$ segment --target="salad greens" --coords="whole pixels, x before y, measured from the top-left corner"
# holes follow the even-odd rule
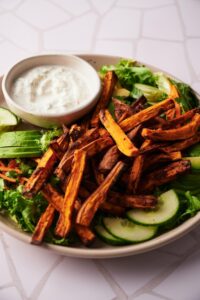
[[[122,59],[115,65],[103,65],[100,71],[100,76],[103,77],[107,71],[111,70],[115,72],[118,78],[121,87],[127,89],[130,93],[128,97],[130,99],[131,97],[133,102],[142,95],[146,97],[150,105],[151,104],[163,100],[169,96],[171,91],[170,82],[174,84],[177,88],[180,96],[177,100],[181,105],[183,112],[187,111],[193,108],[198,106],[198,100],[196,96],[189,85],[175,80],[170,79],[161,72],[153,72],[148,68],[144,66],[138,65],[136,61],[124,59]],[[127,100],[123,98],[124,97],[119,97],[120,100]]]

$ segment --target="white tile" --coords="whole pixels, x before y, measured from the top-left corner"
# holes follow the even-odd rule
[[[200,1],[196,0],[189,0],[191,1],[185,0],[178,0],[179,5],[183,19],[185,27],[186,34],[189,36],[199,36],[200,38],[200,17],[199,19],[200,11]]]
[[[181,264],[171,275],[158,286],[155,289],[155,291],[174,300],[180,299],[183,300],[197,300],[199,299],[200,291],[199,276],[200,262],[200,250],[192,255]]]
[[[90,10],[90,6],[87,0],[82,0],[76,1],[78,0],[73,1],[69,0],[52,0],[52,2],[53,2],[59,6],[63,8],[70,13],[76,16],[84,13]]]
[[[36,51],[38,47],[38,33],[26,24],[10,13],[7,13],[0,16],[0,33],[1,35],[6,37],[20,47],[32,51]]]
[[[6,0],[1,0],[0,2],[0,6],[7,10],[15,8],[16,6],[20,4],[21,0],[14,0],[10,1]]]
[[[191,248],[195,246],[196,242],[192,236],[188,235],[185,235],[187,236],[181,238],[176,241],[169,244],[159,249],[166,251],[170,251],[169,252],[179,255],[182,255],[187,253],[189,252]]]
[[[146,294],[143,294],[137,297],[135,297],[131,299],[131,298],[130,296],[130,300],[134,299],[135,300],[157,300],[162,299],[158,296],[159,297],[152,295],[148,294],[144,293]]]
[[[70,18],[69,15],[60,8],[59,8],[53,4],[44,0],[39,0],[39,6],[37,1],[28,0],[22,4],[16,11],[17,16],[19,16],[24,20],[31,24],[40,29],[46,29],[61,23],[68,20]]]
[[[144,40],[140,40],[138,46],[136,54],[138,60],[141,60],[147,63],[151,64],[160,68],[188,83],[190,83],[190,76],[189,69],[185,57],[184,49],[182,44],[173,42],[156,41]]]
[[[105,15],[102,19],[101,25],[98,37],[101,38],[111,38],[111,39],[115,38],[130,39],[137,38],[139,34],[140,22],[140,12],[137,10],[132,10],[124,8],[113,8],[110,12]]]
[[[133,55],[133,43],[128,41],[114,41],[100,40],[96,42],[94,52],[96,53],[100,53],[110,55],[116,55],[124,57],[132,57]]]
[[[26,58],[24,57],[28,56],[27,52],[15,46],[11,43],[7,41],[3,41],[0,46],[0,67],[1,65],[0,73],[1,71],[0,76],[4,74],[11,66],[21,59]],[[6,60],[5,58],[6,56]]]
[[[148,8],[159,7],[163,5],[172,4],[173,2],[173,0],[150,0],[152,1],[146,0],[118,0],[116,4],[125,7],[129,7],[144,8]]]
[[[22,300],[22,299],[19,294],[16,288],[15,287],[11,287],[9,288],[5,288],[7,289],[0,290],[0,299],[3,300]]]
[[[1,269],[0,274],[0,287],[5,284],[11,282],[11,278],[8,266],[7,261],[4,250],[1,240],[0,241],[0,271]]]
[[[93,6],[98,13],[103,14],[107,12],[113,5],[115,2],[115,0],[100,0],[102,1],[91,0],[91,2]]]
[[[171,255],[160,253],[156,251],[148,253],[131,257],[124,258],[112,260],[104,260],[103,263],[104,267],[109,271],[111,275],[115,280],[127,294],[131,294],[142,287],[155,277],[159,275],[163,271],[176,261],[175,257]]]
[[[187,43],[187,47],[189,56],[189,59],[197,76],[200,78],[200,62],[199,58],[200,46],[200,38],[198,39],[188,39]]]
[[[5,235],[5,239],[8,246],[9,252],[11,256],[17,272],[25,291],[29,296],[42,277],[50,268],[55,262],[58,258],[58,255],[51,253],[46,250],[42,249],[38,246],[29,245],[15,239],[6,234]]]
[[[92,41],[94,35],[97,18],[94,13],[90,13],[71,21],[67,24],[59,27],[55,29],[49,31],[44,34],[44,45],[46,50],[53,49],[63,50],[65,49],[69,51],[89,51],[91,47]]]
[[[51,275],[49,279],[45,285],[42,291],[38,300],[56,300],[59,294],[59,300],[67,300],[65,299],[76,300],[80,299],[89,300],[108,300],[113,299],[115,295],[108,284],[103,277],[99,272],[94,264],[91,260],[75,259],[66,258],[63,262],[58,265]]]
[[[168,6],[170,7],[159,8],[152,10],[147,11],[144,13],[143,30],[143,35],[146,37],[158,38],[162,39],[175,40],[183,40],[183,35],[181,27],[181,25],[177,11],[175,6]]]

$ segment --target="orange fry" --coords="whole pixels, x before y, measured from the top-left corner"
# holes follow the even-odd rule
[[[75,230],[83,244],[87,246],[91,244],[94,240],[95,239],[95,235],[91,230],[91,229],[85,226],[79,225],[80,224],[75,224]]]
[[[72,224],[72,215],[74,207],[75,201],[78,195],[79,188],[82,178],[85,167],[86,157],[86,152],[82,150],[76,150],[74,153],[74,157],[72,169],[70,178],[67,186],[61,213],[57,224],[56,227],[55,233],[59,236],[64,238],[70,231]]]
[[[1,174],[0,172],[0,177],[5,180],[12,183],[16,183],[16,179],[9,177],[4,174]]]
[[[34,233],[33,233],[31,242],[34,244],[40,244],[42,241],[45,234],[51,225],[53,221],[55,210],[55,208],[50,204],[49,204],[44,212],[41,216],[35,228]]]
[[[114,120],[108,110],[101,110],[99,114],[100,119],[102,123],[107,130],[115,141],[119,150],[125,155],[129,157],[132,157],[137,155],[139,151],[138,150],[119,126]]]
[[[200,125],[200,114],[195,114],[191,122],[181,127],[174,129],[163,130],[161,129],[152,129],[144,128],[142,131],[142,135],[145,139],[146,138],[156,141],[167,141],[180,140],[184,140],[191,137],[195,135]]]
[[[40,160],[36,168],[30,177],[25,186],[22,193],[28,197],[31,197],[37,193],[42,187],[45,182],[50,175],[53,170],[55,164],[57,160],[57,157],[53,150],[49,147]],[[66,132],[60,136],[57,140],[58,143],[61,148],[62,149],[66,149],[66,145],[68,145],[67,141],[66,143],[67,132]]]
[[[140,180],[143,168],[144,160],[144,155],[140,155],[136,157],[133,162],[130,173],[129,178],[127,189],[129,193],[133,194],[136,193],[137,188]]]
[[[102,183],[89,197],[83,204],[77,215],[76,222],[77,223],[84,226],[89,226],[96,212],[102,203],[105,202],[108,191],[113,184],[117,179],[124,167],[124,163],[120,161],[119,161],[105,179]]]
[[[105,76],[104,79],[103,83],[103,87],[101,95],[94,112],[92,118],[90,122],[92,128],[93,127],[99,127],[99,114],[100,110],[106,108],[110,100],[113,93],[114,87],[116,83],[117,79],[117,78],[114,72],[112,71],[108,71]]]
[[[89,158],[99,153],[103,150],[107,148],[112,145],[113,145],[113,141],[110,137],[106,137],[104,138],[99,138],[87,144],[81,148],[80,149],[87,152],[87,156]],[[70,169],[73,158],[73,155],[71,155],[65,159],[63,158],[59,164],[56,170],[55,169],[55,173],[60,179],[60,170],[66,172]]]
[[[149,120],[174,107],[174,103],[173,99],[167,99],[147,108],[142,110],[126,119],[119,123],[120,127],[126,132],[132,129],[136,126]]]

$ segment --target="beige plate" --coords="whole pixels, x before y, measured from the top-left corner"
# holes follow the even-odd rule
[[[60,254],[73,257],[92,258],[112,258],[133,255],[146,252],[160,247],[173,241],[181,237],[190,231],[196,226],[200,223],[200,211],[197,215],[191,218],[178,227],[151,240],[138,244],[131,245],[127,246],[108,246],[98,241],[90,248],[85,248],[79,245],[75,247],[67,247],[59,246],[48,244],[43,244],[41,247]],[[0,215],[0,227],[9,234],[16,238],[25,242],[26,243],[30,243],[30,235],[23,232],[12,222],[8,219]],[[118,62],[120,58],[119,57],[98,55],[78,55],[90,63],[98,70],[104,64],[114,64]],[[155,71],[163,71],[152,66],[149,67]],[[0,96],[3,102],[2,94],[0,90]]]

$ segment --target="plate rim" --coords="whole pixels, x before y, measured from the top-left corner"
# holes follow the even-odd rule
[[[39,249],[45,249],[52,252],[62,255],[71,257],[93,259],[99,259],[123,257],[128,256],[135,255],[151,251],[157,249],[178,239],[185,235],[200,224],[200,211],[197,214],[183,223],[177,227],[162,234],[150,240],[141,243],[122,246],[114,246],[106,248],[81,248],[70,246],[61,246],[45,243],[39,246]],[[26,233],[21,230],[17,225],[13,225],[9,219],[0,214],[0,228],[7,233],[17,239],[27,244],[31,244],[31,234]],[[129,59],[134,59],[120,56],[109,55],[103,54],[96,54],[82,53],[74,54],[72,55],[76,55],[82,58],[91,64],[95,67],[96,61],[102,59],[114,60],[118,61],[122,58]],[[137,60],[141,64],[143,64],[148,67],[155,71],[162,72],[175,79],[179,81],[184,82],[183,81],[171,74],[157,67],[147,63]],[[194,90],[193,90],[199,99],[200,101],[200,95]],[[1,95],[1,89],[0,92]]]

